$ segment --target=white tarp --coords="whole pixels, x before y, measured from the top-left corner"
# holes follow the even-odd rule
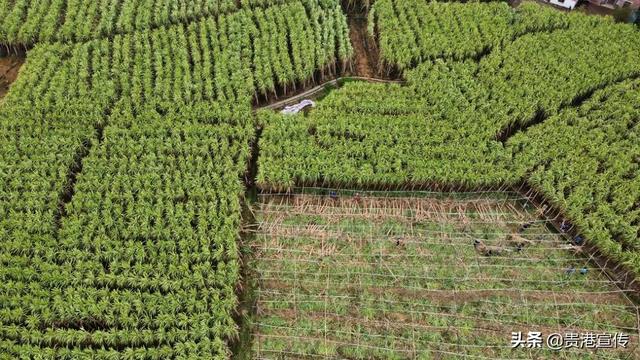
[[[574,9],[578,2],[578,0],[549,0],[549,4],[550,3],[554,5],[568,9]]]
[[[308,106],[315,107],[315,103],[311,100],[303,100],[303,101],[297,104],[285,107],[281,112],[283,114],[296,114],[303,110],[304,108]]]

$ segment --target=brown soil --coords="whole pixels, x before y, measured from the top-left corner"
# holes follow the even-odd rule
[[[25,61],[25,57],[19,55],[17,56],[12,55],[0,58],[0,98],[3,98],[9,90],[10,86],[17,78],[21,67]]]
[[[354,16],[349,16],[350,37],[354,50],[354,70],[355,75],[365,77],[374,77],[377,73],[374,66],[377,62],[375,53],[372,49],[367,31],[367,21],[366,17]]]
[[[614,10],[603,6],[598,6],[590,3],[586,3],[577,7],[576,9],[585,13],[589,15],[610,16],[614,15]]]

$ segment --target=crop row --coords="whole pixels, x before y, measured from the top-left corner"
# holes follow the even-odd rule
[[[120,98],[136,107],[151,102],[170,102],[181,104],[214,100],[247,103],[254,91],[273,91],[276,87],[311,78],[315,70],[330,67],[338,58],[345,62],[352,54],[346,31],[346,20],[338,5],[324,10],[319,4],[312,5],[308,14],[302,2],[292,2],[263,10],[241,11],[216,18],[208,18],[193,23],[115,36],[113,40],[97,40],[75,45],[45,44],[30,51],[26,67],[5,101],[8,108],[25,108],[29,112],[45,109],[77,108],[79,104],[91,103],[87,107],[103,112]]]
[[[0,108],[2,180],[5,185],[0,192],[2,248],[0,252],[2,293],[0,312],[0,358],[140,358],[157,359],[180,358],[225,359],[230,357],[229,345],[239,334],[233,317],[237,306],[236,288],[240,275],[238,243],[244,187],[241,181],[246,169],[253,129],[249,107],[252,93],[311,79],[317,69],[329,69],[338,58],[345,62],[351,54],[345,18],[335,1],[295,1],[277,4],[266,1],[242,1],[241,10],[166,27],[142,26],[142,30],[117,32],[113,37],[72,44],[41,44],[30,50],[28,62]]]
[[[80,0],[48,0],[44,1],[24,0],[2,0],[0,6],[0,43],[27,46],[42,42],[76,42],[108,37],[115,35],[180,23],[187,23],[205,17],[231,13],[241,9],[263,8],[288,2],[288,0],[201,0],[188,2],[176,0],[163,1],[155,0],[116,0],[102,1]]]
[[[299,185],[322,184],[328,186],[373,186],[377,188],[388,188],[408,184],[425,185],[431,182],[458,183],[476,186],[485,184],[490,176],[489,185],[501,175],[506,180],[513,180],[511,173],[506,168],[499,172],[496,165],[510,160],[506,155],[501,153],[499,144],[488,142],[483,137],[467,138],[468,144],[456,141],[461,131],[453,123],[425,121],[425,117],[420,115],[392,115],[345,113],[339,108],[318,108],[306,119],[293,119],[270,113],[260,113],[261,120],[267,124],[260,144],[261,151],[258,182],[264,188],[287,189]],[[478,175],[471,177],[468,170],[472,169]],[[389,89],[378,89],[381,93]]]
[[[493,51],[478,62],[467,60],[462,62],[437,60],[433,62],[426,62],[407,72],[407,77],[418,93],[428,98],[429,103],[436,107],[437,115],[464,124],[463,128],[472,127],[477,124],[487,137],[509,134],[519,127],[556,113],[561,109],[578,104],[595,90],[625,79],[640,75],[640,71],[632,64],[640,60],[640,54],[635,50],[640,44],[637,30],[632,26],[609,24],[590,26],[586,24],[549,33],[527,34]]]
[[[237,326],[233,318],[237,302],[235,291],[239,275],[238,233],[240,225],[240,201],[244,188],[240,179],[246,168],[252,130],[245,114],[236,119],[220,119],[215,123],[198,124],[187,114],[180,122],[178,113],[153,118],[146,117],[134,122],[114,119],[99,138],[90,124],[36,123],[23,136],[24,127],[13,126],[6,120],[7,133],[3,145],[7,156],[2,156],[3,168],[10,169],[0,198],[5,220],[0,224],[3,237],[1,260],[2,306],[0,310],[0,355],[5,356],[30,356],[52,358],[110,358],[132,354],[151,359],[183,357],[208,359],[229,357],[228,342],[237,335]],[[76,184],[68,183],[71,169]],[[220,115],[213,113],[206,118],[213,119]]]
[[[42,44],[30,52],[27,67],[0,111],[3,189],[0,193],[2,248],[0,252],[2,293],[0,311],[0,358],[24,357],[58,359],[98,358],[108,359],[128,357],[154,359],[182,358],[229,359],[229,344],[238,334],[234,316],[237,304],[236,289],[240,271],[238,245],[243,187],[240,179],[246,169],[252,130],[248,107],[249,94],[245,87],[230,85],[251,71],[252,51],[251,12],[243,11],[194,23],[115,36],[113,40],[97,40],[75,45]],[[306,10],[297,2],[277,8],[285,14],[299,15]],[[302,20],[281,31],[280,40],[286,42],[289,32],[310,24]],[[220,85],[208,93],[207,85]],[[227,97],[238,104],[224,104]]]
[[[632,27],[604,22],[594,26],[588,21],[574,21],[573,27],[548,33],[527,34],[494,50],[478,62],[469,59],[464,61],[442,60],[428,61],[407,72],[408,86],[361,84],[350,84],[331,94],[309,116],[293,119],[278,114],[264,113],[265,130],[263,136],[258,181],[265,187],[287,188],[296,183],[356,184],[382,186],[386,185],[423,184],[431,182],[462,184],[470,187],[500,183],[515,183],[526,174],[507,169],[513,158],[502,143],[512,134],[565,108],[578,105],[594,91],[622,80],[640,75],[636,65],[640,60],[638,31]]]
[[[568,109],[542,123],[512,137],[508,143],[509,148],[515,155],[515,165],[530,171],[529,182],[571,218],[587,236],[609,257],[621,260],[640,274],[640,271],[640,193],[640,80],[630,80],[596,92],[593,97],[578,108]]]
[[[82,127],[57,123],[44,125],[21,117],[21,119],[0,119],[0,160],[3,169],[0,173],[0,181],[3,185],[0,191],[0,233],[4,249],[10,249],[12,245],[27,246],[38,242],[37,236],[52,236],[55,226],[54,219],[67,184],[68,170],[73,167],[77,154],[83,152],[95,135],[92,127]]]
[[[515,9],[503,2],[485,3],[463,3],[429,2],[421,0],[382,0],[376,1],[369,15],[369,36],[378,37],[381,58],[385,65],[391,65],[403,70],[425,61],[440,58],[462,59],[480,56],[485,52],[524,33],[546,31],[569,27],[570,18],[550,8],[526,3]],[[598,22],[578,16],[581,21]]]
[[[427,61],[406,72],[407,86],[363,84],[349,84],[329,95],[306,117],[289,117],[273,113],[259,114],[264,128],[259,163],[258,184],[264,188],[287,189],[295,186],[317,184],[354,187],[360,186],[380,188],[444,185],[472,188],[514,185],[527,180],[560,208],[607,254],[626,263],[640,274],[637,239],[639,233],[638,212],[637,86],[640,39],[637,29],[604,21],[581,21],[578,15],[572,15],[570,27],[548,32],[525,34],[494,49],[481,59]],[[617,95],[606,96],[613,90]]]

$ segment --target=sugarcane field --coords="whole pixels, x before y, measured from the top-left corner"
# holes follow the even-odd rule
[[[0,0],[0,360],[335,359],[355,360],[526,359],[640,359],[640,0],[162,0]]]

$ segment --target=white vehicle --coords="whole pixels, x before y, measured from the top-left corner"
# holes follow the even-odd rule
[[[308,106],[315,107],[315,102],[311,101],[313,100],[304,100],[297,104],[285,107],[281,112],[283,114],[290,114],[288,115],[296,114],[303,110],[304,108]]]

